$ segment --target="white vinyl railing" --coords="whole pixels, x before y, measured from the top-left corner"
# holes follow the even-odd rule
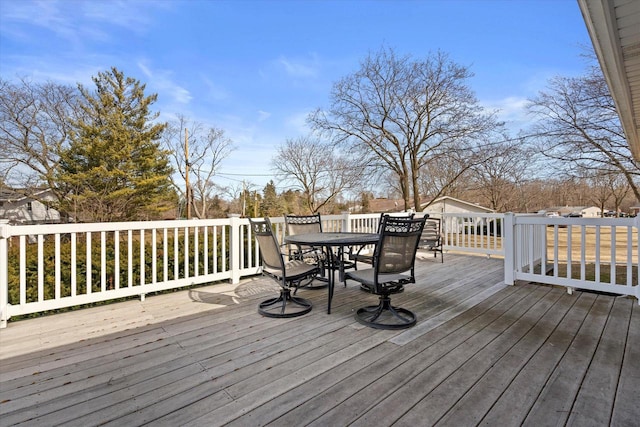
[[[634,296],[640,300],[640,277],[638,273],[639,260],[638,253],[638,232],[639,218],[549,218],[542,216],[518,215],[506,214],[505,219],[505,228],[511,228],[509,244],[514,246],[505,253],[510,254],[505,261],[505,282],[511,283],[515,280],[522,280],[553,285],[566,286],[569,292],[576,288],[617,294]]]
[[[187,286],[224,280],[238,281],[241,276],[256,274],[259,270],[255,248],[248,236],[248,221],[238,218],[190,221],[171,221],[13,226],[0,224],[0,307],[3,322],[10,317],[138,295],[142,298],[149,293]]]
[[[36,225],[13,225],[0,221],[0,326],[4,327],[11,317],[135,296],[142,298],[154,292],[219,281],[239,282],[242,277],[260,273],[259,253],[250,231],[248,219],[236,217],[222,219],[161,221],[112,223]],[[536,215],[492,214],[443,214],[438,215],[442,220],[443,250],[448,251],[501,256],[505,257],[505,283],[512,284],[518,279],[575,288],[592,289],[640,298],[638,282],[638,220],[631,219],[548,218]],[[323,231],[377,231],[380,214],[345,215],[323,215]],[[283,217],[272,218],[276,234],[282,242],[285,233]]]
[[[0,326],[5,327],[8,319],[17,316],[135,296],[144,299],[146,294],[171,289],[219,281],[239,282],[242,277],[260,273],[259,253],[250,231],[248,218],[233,217],[222,219],[76,224],[30,225],[9,225],[6,221],[0,222]],[[346,214],[322,216],[324,231],[376,230],[379,214],[353,216]],[[284,235],[283,217],[273,219],[276,232],[281,241]]]
[[[443,250],[451,251],[503,256],[504,250],[502,232],[504,214],[456,213],[441,213],[432,216],[442,218]]]

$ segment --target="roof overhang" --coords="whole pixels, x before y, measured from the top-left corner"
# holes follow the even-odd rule
[[[640,161],[640,0],[578,0],[579,5],[598,59],[611,92],[631,151],[635,159]]]

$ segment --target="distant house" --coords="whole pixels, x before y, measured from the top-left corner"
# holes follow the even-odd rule
[[[580,212],[582,217],[600,217],[602,216],[602,212],[600,208],[593,206],[589,207],[584,207]]]
[[[589,207],[583,206],[561,206],[559,207],[550,207],[543,210],[547,213],[556,212],[560,216],[591,217],[589,218],[597,217],[601,217],[601,209],[597,207],[593,206]]]
[[[444,196],[434,200],[432,203],[422,209],[423,212],[435,217],[439,217],[444,213],[471,214],[468,216],[454,217],[448,217],[443,225],[443,230],[449,232],[456,232],[470,228],[474,230],[487,226],[486,221],[482,218],[474,216],[475,213],[485,214],[496,212],[489,208],[484,207],[478,204],[458,199],[448,196]],[[488,227],[495,227],[492,223]]]
[[[13,189],[4,187],[0,189],[0,219],[5,219],[14,224],[28,224],[59,223],[61,220],[60,212],[50,207],[51,204],[57,200],[50,190],[32,190],[28,191],[19,189]]]
[[[465,201],[448,196],[444,196],[434,200],[431,204],[423,208],[423,212],[436,216],[442,213],[494,213],[494,210],[482,206],[478,204]]]

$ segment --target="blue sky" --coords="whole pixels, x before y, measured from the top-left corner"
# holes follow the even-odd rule
[[[420,59],[437,50],[445,51],[455,63],[467,66],[476,75],[467,81],[484,107],[501,110],[501,117],[515,130],[528,126],[522,105],[544,87],[550,77],[582,75],[586,65],[581,55],[590,41],[576,0],[382,0],[376,1],[354,0],[186,0],[58,1],[1,0],[0,5],[0,75],[7,80],[26,75],[35,81],[49,80],[74,86],[77,82],[93,89],[91,77],[114,66],[147,85],[147,94],[158,93],[158,102],[153,106],[163,120],[171,120],[178,114],[224,130],[237,148],[223,164],[216,182],[222,185],[236,185],[244,179],[261,187],[273,177],[269,164],[277,146],[287,139],[307,134],[305,116],[314,109],[328,107],[331,84],[356,71],[366,55],[385,46]]]

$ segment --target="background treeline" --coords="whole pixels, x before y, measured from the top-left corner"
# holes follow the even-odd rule
[[[95,87],[72,87],[51,82],[35,82],[25,77],[9,80],[0,76],[0,187],[20,188],[25,195],[44,188],[52,192],[56,200],[46,202],[70,221],[98,222],[179,218],[213,218],[237,212],[244,216],[274,216],[290,213],[368,212],[371,199],[383,197],[400,200],[397,210],[414,208],[446,195],[477,203],[500,212],[532,212],[552,206],[594,205],[606,210],[626,212],[640,200],[640,167],[628,148],[611,95],[592,53],[587,53],[585,74],[577,77],[554,76],[543,91],[526,102],[527,128],[514,129],[498,119],[500,112],[483,107],[470,87],[471,69],[452,61],[445,52],[434,52],[420,58],[399,55],[385,47],[364,57],[358,69],[333,84],[327,107],[314,110],[308,116],[309,134],[282,141],[270,162],[274,177],[265,186],[253,184],[249,177],[224,186],[220,184],[224,161],[237,147],[219,126],[195,122],[177,112],[165,123],[152,108],[159,95],[145,93],[145,84],[114,68],[92,77]]]

